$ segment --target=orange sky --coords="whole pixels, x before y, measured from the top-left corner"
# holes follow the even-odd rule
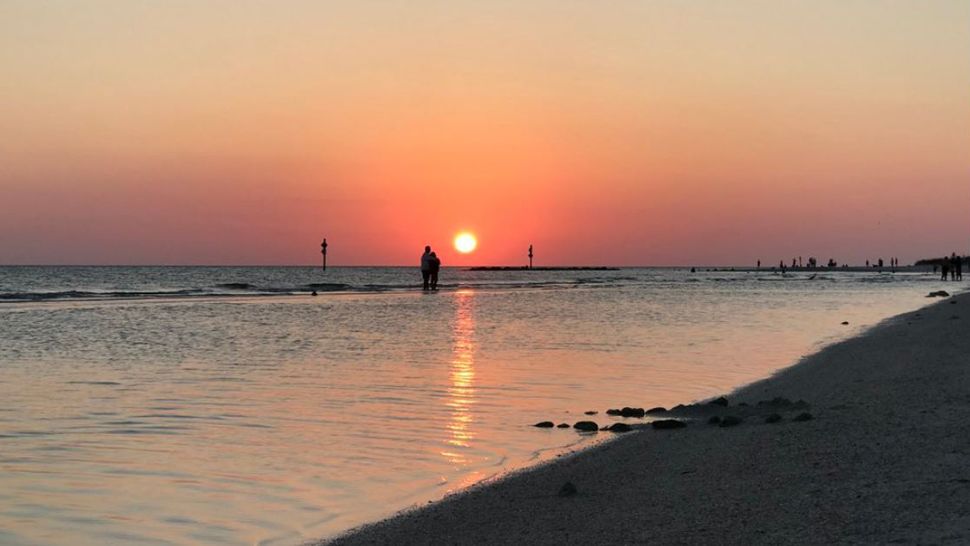
[[[966,1],[620,2],[526,1],[450,2],[39,2],[6,0],[0,11],[0,263],[316,264],[321,238],[329,238],[331,264],[413,264],[425,243],[438,247],[446,265],[524,263],[527,246],[534,243],[539,263],[637,265],[767,263],[800,255],[854,262],[893,255],[909,260],[956,250],[970,251],[970,8]],[[461,257],[449,247],[455,232],[465,229],[478,234],[479,250]]]

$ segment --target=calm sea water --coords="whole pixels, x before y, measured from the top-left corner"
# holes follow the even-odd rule
[[[589,441],[572,430],[539,430],[528,425],[542,419],[573,423],[591,409],[605,425],[607,407],[671,405],[723,393],[795,362],[801,356],[889,316],[922,305],[929,290],[953,289],[930,274],[825,272],[782,276],[768,272],[690,272],[672,269],[552,272],[475,272],[446,269],[439,294],[416,292],[417,271],[401,268],[187,268],[0,267],[0,544],[291,544],[326,536],[459,489],[486,477],[535,462],[561,448]]]

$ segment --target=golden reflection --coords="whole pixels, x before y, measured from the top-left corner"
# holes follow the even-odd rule
[[[469,290],[461,290],[455,293],[456,311],[453,326],[453,351],[449,372],[450,382],[446,404],[451,410],[451,416],[448,426],[451,435],[445,441],[450,447],[441,453],[453,464],[464,464],[469,461],[463,452],[475,437],[471,429],[473,420],[472,407],[475,402],[474,375],[474,292]]]

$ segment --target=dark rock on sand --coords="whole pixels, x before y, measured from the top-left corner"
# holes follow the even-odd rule
[[[776,423],[781,421],[782,420],[782,416],[780,414],[774,413],[770,415],[768,415],[765,419],[765,423]]]
[[[738,425],[742,423],[742,418],[735,416],[726,416],[721,419],[719,426],[722,427],[729,427]]]
[[[572,496],[578,493],[577,487],[571,482],[567,482],[563,484],[558,493],[558,496],[563,497],[567,497]]]
[[[645,413],[649,415],[662,413],[666,413],[668,411],[663,407],[653,407],[655,408],[647,409]]]
[[[612,408],[607,410],[606,413],[613,416],[632,417],[642,417],[646,414],[643,408],[639,408],[623,407],[622,409],[618,409]]]
[[[616,433],[623,433],[632,431],[634,429],[630,425],[623,423],[615,423],[604,430]]]
[[[594,432],[599,431],[599,426],[595,422],[589,421],[579,421],[572,426],[579,431]]]
[[[723,407],[727,407],[729,404],[727,398],[723,396],[722,396],[708,402],[708,405],[718,405]]]
[[[721,418],[720,417],[715,415],[716,416],[711,416],[708,420],[708,424],[715,425],[715,424],[719,424],[721,422]]]
[[[670,419],[661,420],[653,421],[651,424],[654,429],[663,430],[684,428],[687,426],[685,422],[678,420]]]
[[[620,414],[623,417],[632,417],[641,418],[645,415],[645,411],[643,408],[639,408],[623,407]]]
[[[813,418],[812,414],[807,412],[803,412],[798,415],[792,419],[793,421],[798,422],[802,422],[812,420]]]
[[[567,423],[562,423],[558,425],[557,424],[557,428],[570,428],[570,425]]]
[[[930,292],[926,297],[949,297],[949,293],[943,290],[939,290],[939,291]]]
[[[840,324],[844,325],[848,325],[849,323],[848,321],[844,321]]]
[[[776,397],[770,400],[763,400],[758,402],[757,405],[758,406],[788,407],[794,405],[794,402],[786,398],[780,397]]]
[[[598,414],[598,411],[590,410],[583,413],[586,415],[594,415]]]
[[[533,425],[534,427],[543,428],[550,428],[554,427],[554,423],[550,421],[543,421],[537,423]]]

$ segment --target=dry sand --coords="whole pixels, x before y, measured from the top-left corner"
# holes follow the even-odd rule
[[[329,544],[695,544],[970,543],[970,293],[891,319],[860,336],[828,347],[767,380],[746,387],[728,397],[732,406],[713,410],[720,415],[748,413],[742,425],[726,428],[710,425],[702,417],[683,430],[639,430],[610,442],[354,531]],[[792,417],[801,411],[736,406],[778,396],[808,401],[814,420],[793,423]],[[570,497],[557,495],[565,481],[575,484],[578,492]],[[768,425],[761,414],[776,411],[784,416],[781,422]]]

